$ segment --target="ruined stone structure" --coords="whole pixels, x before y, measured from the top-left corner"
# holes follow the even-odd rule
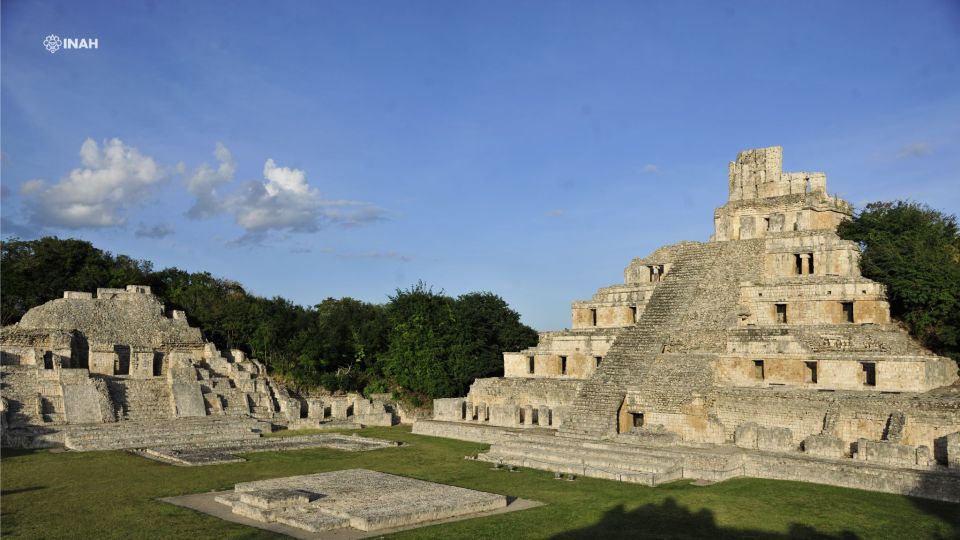
[[[198,436],[207,441],[230,441],[254,437],[274,424],[313,428],[331,419],[354,424],[391,425],[393,416],[383,401],[371,401],[355,395],[307,399],[292,395],[269,378],[263,365],[237,349],[224,354],[203,338],[199,329],[189,326],[184,311],[168,312],[148,287],[132,285],[124,289],[97,289],[96,294],[67,291],[63,297],[29,310],[19,323],[0,330],[0,368],[3,404],[3,445],[28,447],[61,444],[73,449],[129,448],[197,442]]]
[[[716,480],[742,475],[806,480],[960,501],[960,446],[960,389],[955,362],[922,349],[890,316],[884,286],[860,276],[858,246],[837,236],[836,225],[853,214],[851,205],[827,193],[824,173],[783,173],[781,147],[743,151],[729,167],[729,200],[714,213],[715,229],[709,242],[683,242],[658,249],[649,256],[631,261],[624,273],[624,283],[600,289],[591,299],[572,303],[572,330],[542,333],[537,347],[504,354],[504,378],[477,380],[466,398],[435,400],[433,420],[415,423],[415,432],[496,443],[482,459],[651,484],[686,476]]]
[[[251,519],[256,523],[276,523],[313,533],[342,530],[378,531],[415,526],[434,521],[462,517],[506,508],[509,502],[505,496],[362,469],[340,471],[249,482],[237,484],[233,491],[210,494],[233,514]]]

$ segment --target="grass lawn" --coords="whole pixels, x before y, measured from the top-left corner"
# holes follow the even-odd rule
[[[423,528],[399,534],[395,538],[593,538],[826,538],[861,539],[960,538],[960,506],[892,495],[794,482],[740,479],[698,488],[686,480],[655,488],[584,478],[571,482],[554,480],[552,473],[533,470],[512,472],[490,470],[489,464],[462,459],[483,449],[486,445],[412,435],[407,427],[363,429],[361,434],[404,441],[404,447],[354,453],[323,449],[248,454],[246,463],[181,468],[154,462],[123,452],[93,452],[5,451],[0,462],[0,524],[2,537],[49,538],[273,538],[277,536],[154,500],[160,497],[229,489],[237,482],[360,467],[540,501],[547,505],[519,512]]]

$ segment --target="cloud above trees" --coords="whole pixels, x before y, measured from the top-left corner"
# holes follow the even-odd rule
[[[302,233],[316,232],[328,224],[355,226],[385,219],[385,211],[372,203],[357,201],[324,198],[316,187],[309,184],[304,170],[280,166],[270,157],[263,166],[263,180],[243,181],[235,191],[223,195],[215,189],[232,182],[235,171],[232,155],[226,147],[218,143],[215,154],[219,164],[216,170],[205,164],[201,165],[187,181],[187,187],[197,200],[187,214],[191,218],[203,218],[222,213],[228,213],[245,232],[244,236],[232,243],[239,244],[256,243],[271,231]]]
[[[153,158],[115,138],[99,143],[88,137],[80,148],[80,165],[53,184],[40,178],[29,179],[20,184],[18,196],[22,198],[27,224],[38,230],[120,228],[127,227],[127,217],[131,210],[142,205],[152,197],[159,186],[174,173],[184,174],[183,186],[192,197],[192,205],[184,212],[188,218],[198,220],[229,215],[244,234],[232,243],[242,244],[257,243],[271,233],[313,233],[328,225],[352,227],[386,219],[385,210],[369,202],[325,198],[317,187],[311,185],[304,170],[279,165],[271,158],[266,159],[260,180],[236,181],[238,163],[229,149],[219,142],[214,148],[215,165],[203,163],[189,173],[183,173],[184,167],[170,168],[160,166]],[[170,224],[147,226],[141,222],[133,233],[139,238],[162,238],[175,233]]]
[[[20,192],[24,199],[29,223],[34,226],[72,229],[116,227],[125,225],[127,211],[143,202],[151,191],[166,177],[165,171],[150,157],[142,154],[135,148],[126,145],[118,138],[111,139],[100,145],[91,138],[86,138],[80,149],[81,167],[74,169],[52,185],[41,179],[29,179],[21,185]]]

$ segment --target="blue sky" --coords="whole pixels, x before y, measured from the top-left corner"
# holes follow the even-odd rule
[[[2,235],[84,238],[110,251],[237,280],[259,295],[281,295],[308,306],[327,297],[351,296],[376,303],[421,279],[452,294],[485,289],[503,296],[529,324],[544,331],[569,326],[569,302],[621,280],[625,264],[665,243],[709,238],[713,209],[725,203],[727,163],[743,148],[783,145],[785,169],[826,171],[829,190],[857,203],[908,197],[954,214],[960,210],[960,13],[957,2],[558,2],[554,1],[130,2],[4,0],[2,7]],[[98,49],[46,51],[41,43],[46,35],[98,39]]]

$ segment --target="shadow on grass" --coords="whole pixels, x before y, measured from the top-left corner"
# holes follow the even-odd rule
[[[856,540],[860,537],[846,530],[838,535],[821,533],[810,527],[799,524],[791,524],[786,534],[756,530],[718,527],[713,512],[707,509],[694,512],[677,504],[674,499],[668,498],[661,504],[651,503],[626,512],[622,504],[606,512],[599,522],[588,527],[569,531],[553,536],[554,540],[626,538],[636,538],[640,536],[647,538],[747,538],[765,540],[784,540],[803,539],[826,540]]]
[[[956,538],[960,538],[960,508],[959,504],[916,497],[910,497],[911,503],[921,511],[951,525]],[[931,475],[921,476],[919,490],[923,492],[939,493],[956,497],[960,494],[960,476],[953,478],[941,478]],[[945,539],[948,537],[938,536],[938,540],[941,538]],[[947,437],[941,437],[944,441]],[[936,443],[940,442],[939,438]]]
[[[44,489],[46,489],[46,486],[33,486],[29,487],[7,490],[0,490],[0,497],[26,492]]]

